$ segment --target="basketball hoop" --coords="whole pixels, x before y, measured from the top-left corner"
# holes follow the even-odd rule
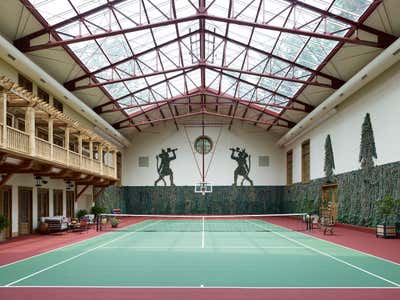
[[[204,197],[206,193],[212,193],[212,184],[211,184],[207,182],[200,182],[195,184],[194,191],[196,193],[201,193]]]

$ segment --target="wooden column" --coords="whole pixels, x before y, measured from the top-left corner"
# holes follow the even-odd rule
[[[5,146],[7,143],[7,93],[4,91],[0,98],[0,123],[3,125],[2,130],[2,140],[0,140],[0,144],[2,144]]]
[[[93,140],[90,139],[89,142],[89,158],[92,159],[93,159]]]
[[[29,106],[26,108],[25,117],[25,132],[30,135],[29,136],[29,145],[30,155],[34,156],[36,152],[35,145],[35,111],[33,107]]]
[[[101,144],[99,144],[98,149],[98,153],[100,165],[100,174],[103,174],[103,145]]]
[[[81,134],[82,133],[79,133],[78,138],[78,151],[80,158],[80,168],[82,168],[82,157],[83,137]]]
[[[89,141],[89,152],[90,164],[90,168],[92,172],[93,170],[93,156],[94,158],[93,151],[93,141],[91,138]]]
[[[67,158],[66,164],[69,165],[69,150],[70,134],[70,128],[68,125],[65,129],[65,136],[64,143],[64,147],[67,151],[67,155],[66,160]]]
[[[117,150],[114,150],[113,153],[113,157],[112,155],[113,161],[114,172],[114,176],[117,180],[118,177],[117,168]]]
[[[53,158],[53,148],[54,138],[53,134],[54,120],[51,116],[48,121],[48,141],[50,144],[50,156],[52,160]]]

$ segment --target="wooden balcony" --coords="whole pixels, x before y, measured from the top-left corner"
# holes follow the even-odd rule
[[[66,149],[57,145],[49,143],[48,141],[35,137],[35,151],[33,156],[30,147],[30,135],[13,127],[7,126],[6,130],[7,134],[7,139],[3,139],[3,124],[0,124],[0,149],[8,150],[9,153],[22,154],[25,156],[23,157],[30,156],[49,163],[53,163],[61,167],[65,167],[77,171],[82,171],[86,173],[108,177],[116,180],[115,166],[104,165],[101,169],[101,164],[98,160],[92,159],[78,153]]]
[[[3,160],[3,170],[0,166],[0,171],[13,172],[12,164],[5,164],[5,157],[9,157],[26,162],[30,161],[37,168],[58,169],[57,174],[49,173],[49,177],[68,179],[85,182],[89,182],[89,178],[96,179],[92,182],[107,182],[111,183],[117,181],[116,158],[117,150],[114,146],[88,129],[83,128],[80,124],[41,100],[4,77],[0,77],[0,156]],[[18,126],[9,120],[10,115],[17,116],[22,125]],[[29,168],[25,166],[14,173],[29,172]],[[58,143],[53,143],[56,136]]]

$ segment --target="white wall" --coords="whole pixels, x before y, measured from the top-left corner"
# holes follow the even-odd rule
[[[378,78],[367,85],[349,98],[337,108],[338,112],[326,121],[306,134],[300,137],[291,144],[285,147],[285,152],[293,148],[293,182],[301,182],[301,144],[305,139],[310,139],[311,165],[311,179],[324,177],[324,145],[327,134],[331,135],[336,167],[335,173],[339,174],[361,168],[358,161],[361,133],[361,127],[366,113],[370,113],[375,139],[378,157],[376,164],[380,165],[400,160],[400,141],[399,137],[400,127],[400,62],[389,69]]]
[[[171,162],[171,168],[174,173],[175,185],[193,185],[200,182],[200,174],[196,165],[195,156],[200,167],[202,163],[200,153],[194,156],[190,146],[194,144],[195,139],[201,135],[201,128],[193,127],[187,127],[187,133],[189,137],[190,144],[186,136],[184,127],[180,126],[179,132],[172,124],[158,126],[138,134],[123,155],[123,169],[122,186],[146,186],[153,185],[158,176],[156,169],[156,156],[161,152],[161,148],[178,148],[177,159]],[[220,128],[210,127],[205,128],[205,134],[211,138],[214,144],[215,150],[214,158],[210,165],[206,181],[216,185],[231,185],[233,181],[233,173],[238,163],[230,158],[231,152],[228,148],[235,147],[245,148],[251,156],[251,169],[249,177],[254,181],[254,185],[281,185],[285,183],[284,162],[284,153],[276,144],[277,139],[268,134],[265,130],[252,126],[247,126],[243,124],[238,124],[229,131],[227,127],[223,127],[217,144]],[[270,156],[270,167],[258,167],[259,156]],[[138,167],[138,160],[140,156],[149,156],[149,167]],[[205,166],[208,167],[212,154],[205,155]]]

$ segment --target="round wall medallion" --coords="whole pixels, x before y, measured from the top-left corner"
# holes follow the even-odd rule
[[[200,154],[207,154],[211,152],[213,145],[212,141],[209,137],[205,136],[200,136],[195,140],[194,147],[196,151]]]

